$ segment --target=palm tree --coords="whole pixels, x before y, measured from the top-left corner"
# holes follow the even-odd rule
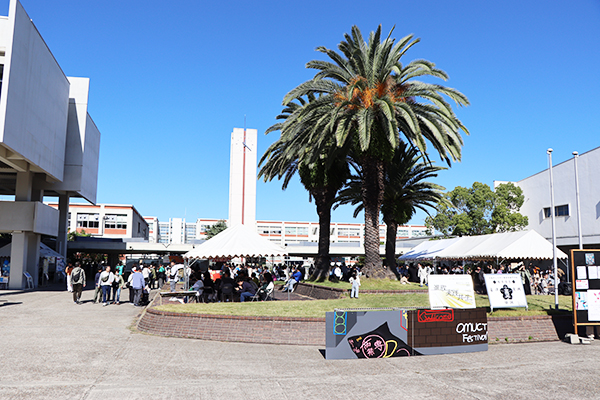
[[[311,128],[297,132],[302,138],[297,140],[312,152],[312,158],[317,158],[321,152],[320,147],[335,139],[337,146],[346,147],[350,143],[355,149],[357,162],[362,171],[361,192],[365,223],[365,270],[373,277],[386,275],[379,256],[379,215],[384,193],[384,164],[392,159],[395,150],[400,142],[410,142],[427,158],[427,141],[434,147],[445,162],[460,160],[463,141],[460,134],[461,130],[468,134],[467,130],[456,116],[445,97],[452,99],[460,106],[468,104],[468,99],[457,90],[439,85],[415,81],[418,76],[430,76],[447,80],[447,74],[427,60],[417,60],[403,66],[401,59],[409,49],[419,41],[409,34],[398,42],[391,38],[381,39],[381,26],[370,34],[368,42],[364,41],[360,30],[354,25],[351,35],[345,34],[345,40],[338,45],[341,54],[321,46],[316,49],[327,55],[332,62],[315,60],[307,63],[307,67],[318,71],[313,79],[299,85],[284,97],[284,106],[300,97],[312,94],[320,94],[316,100],[300,110],[295,119],[312,124]]]
[[[320,147],[321,151],[318,158],[314,159],[306,146],[302,145],[301,141],[295,140],[299,136],[293,133],[299,130],[306,129],[307,125],[295,119],[298,111],[314,100],[315,96],[309,95],[307,101],[302,98],[298,99],[298,103],[289,103],[277,118],[285,121],[273,125],[265,132],[281,131],[281,138],[272,144],[259,161],[259,165],[264,164],[259,173],[258,177],[264,177],[264,181],[269,181],[276,177],[283,180],[282,189],[286,189],[291,178],[297,172],[303,185],[314,199],[319,219],[319,232],[318,253],[315,266],[315,271],[311,277],[312,280],[324,281],[329,275],[330,261],[329,249],[330,241],[331,207],[338,192],[344,184],[349,174],[349,169],[342,149],[332,144]]]
[[[429,208],[436,209],[440,203],[444,203],[443,187],[424,180],[436,177],[438,171],[447,169],[446,168],[434,165],[424,159],[417,149],[409,147],[404,143],[400,143],[391,161],[385,164],[384,173],[384,183],[385,187],[381,209],[383,220],[387,227],[386,232],[386,261],[389,276],[395,270],[396,240],[398,226],[408,223],[418,208],[429,214]],[[352,176],[336,198],[334,209],[345,204],[356,205],[354,217],[364,210],[362,201],[361,190],[362,175],[360,169],[356,169],[357,174]]]

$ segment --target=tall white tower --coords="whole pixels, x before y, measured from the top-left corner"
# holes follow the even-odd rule
[[[231,137],[230,163],[229,216],[228,226],[230,227],[242,224],[254,228],[256,224],[256,192],[257,170],[257,129],[248,129],[234,128]]]

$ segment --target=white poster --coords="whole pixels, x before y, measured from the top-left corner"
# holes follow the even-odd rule
[[[589,284],[588,280],[576,280],[576,290],[586,290],[589,288]]]
[[[588,266],[588,279],[598,279],[598,267],[596,266]]]
[[[600,321],[600,290],[588,290],[587,293],[588,320],[589,321]]]
[[[472,277],[469,275],[435,275],[431,274],[428,282],[429,292],[430,306],[432,309],[441,308],[476,308]]]
[[[485,274],[484,276],[488,295],[490,303],[490,307],[493,309],[499,308],[528,307],[526,298],[520,274]]]
[[[577,278],[575,279],[582,280],[587,279],[586,268],[585,266],[577,266],[576,268]]]

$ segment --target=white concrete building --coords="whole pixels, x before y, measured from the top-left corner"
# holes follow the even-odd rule
[[[91,205],[93,204],[79,204],[73,203],[69,205],[67,228],[68,232],[76,232],[89,234],[93,237],[114,238],[149,240],[150,236],[149,225],[145,218],[143,218],[133,205],[103,204]],[[49,203],[51,207],[58,209],[58,204],[54,203]]]
[[[229,201],[229,213],[228,226],[232,227],[239,224],[243,224],[254,227],[256,220],[256,193],[257,171],[257,129],[248,129],[234,128],[231,137],[230,162]]]
[[[588,248],[600,248],[600,177],[598,173],[600,169],[600,147],[579,155],[578,166],[583,244]],[[556,234],[557,244],[563,251],[578,247],[578,231],[574,157],[553,166]],[[528,229],[533,229],[549,240],[552,238],[551,205],[549,168],[539,173],[519,181],[515,183],[523,190],[525,200],[520,212],[529,218]]]
[[[0,232],[12,232],[11,266],[9,288],[18,289],[24,286],[24,273],[28,273],[37,286],[39,244],[41,235],[57,236],[58,253],[66,256],[66,241],[69,197],[82,197],[94,204],[96,195],[100,133],[87,112],[89,82],[88,78],[68,78],[63,72],[38,31],[18,0],[10,0],[8,17],[0,17],[0,62],[1,68],[0,115],[0,194],[14,196],[14,201],[0,201]],[[44,204],[43,196],[59,196],[59,210]]]

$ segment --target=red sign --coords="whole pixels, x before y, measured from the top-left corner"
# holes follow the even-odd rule
[[[445,309],[441,310],[418,310],[418,321],[422,323],[433,322],[452,322],[454,319],[454,309]]]

